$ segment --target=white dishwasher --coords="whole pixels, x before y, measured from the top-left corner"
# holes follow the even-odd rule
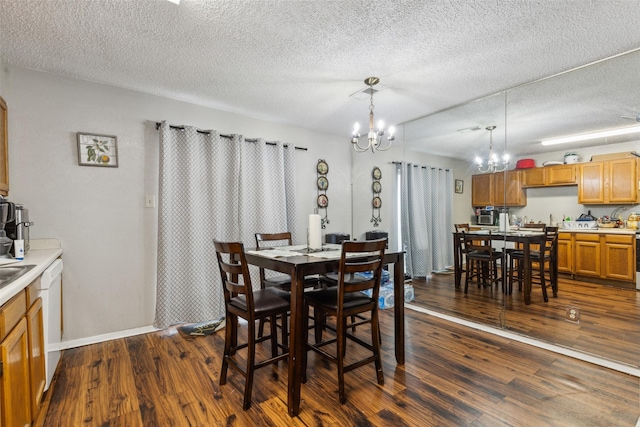
[[[39,290],[43,305],[44,340],[45,358],[46,381],[45,390],[49,388],[53,376],[60,359],[60,346],[62,334],[62,321],[61,317],[62,313],[61,276],[63,268],[63,263],[61,259],[57,259],[44,271],[41,277]]]

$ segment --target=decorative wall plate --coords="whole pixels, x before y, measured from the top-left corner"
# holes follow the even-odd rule
[[[324,175],[328,173],[329,169],[328,164],[323,160],[319,160],[317,164],[317,172],[320,174]]]
[[[374,197],[372,201],[372,206],[375,208],[380,208],[382,203],[380,197]]]
[[[327,177],[323,176],[319,176],[317,180],[317,186],[319,190],[327,190],[329,185]]]
[[[324,194],[319,194],[317,198],[317,203],[318,207],[324,208],[328,206],[328,197]]]
[[[378,167],[374,167],[372,171],[372,175],[375,180],[380,180],[382,175],[381,172],[381,171]]]
[[[381,183],[378,181],[374,181],[372,185],[372,191],[377,194],[381,193]]]

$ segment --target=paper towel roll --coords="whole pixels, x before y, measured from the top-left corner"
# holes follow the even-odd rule
[[[500,213],[499,216],[499,230],[505,232],[509,230],[509,223],[508,214],[506,213]]]
[[[309,214],[308,235],[308,248],[316,250],[321,249],[322,245],[321,240],[321,218],[319,214]]]

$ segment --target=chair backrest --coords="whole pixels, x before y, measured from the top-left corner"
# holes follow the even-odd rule
[[[469,231],[470,229],[470,224],[468,223],[461,223],[459,224],[454,224],[454,225],[456,232],[460,232],[464,230],[465,231]]]
[[[546,256],[551,253],[556,248],[556,244],[558,237],[559,227],[553,226],[554,227],[548,226],[550,227],[546,227],[545,233],[546,233],[545,237],[544,254]]]
[[[239,242],[223,242],[215,240],[213,241],[222,282],[225,302],[226,305],[234,297],[238,295],[245,295],[247,308],[251,313],[254,307],[253,300],[253,292],[250,274],[245,256],[243,243]]]
[[[539,229],[543,231],[546,229],[546,225],[543,223],[524,223],[521,228],[534,229]]]
[[[339,305],[339,311],[341,311],[344,300],[344,294],[354,292],[372,290],[372,296],[373,302],[377,305],[382,274],[383,260],[385,249],[387,242],[387,238],[364,241],[344,241],[342,244],[342,250],[339,268],[338,281]],[[368,273],[361,275],[357,275],[354,273]],[[397,278],[397,280],[402,280],[402,278]]]
[[[493,256],[492,237],[491,230],[486,234],[478,235],[480,234],[467,234],[463,229],[462,234],[462,247],[463,253],[469,254],[473,252],[473,253],[486,255]]]
[[[269,247],[279,246],[292,245],[292,236],[290,232],[282,232],[280,233],[255,233],[256,248],[257,250]]]

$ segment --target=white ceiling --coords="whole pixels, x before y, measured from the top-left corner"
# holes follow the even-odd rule
[[[365,87],[363,80],[371,75],[382,79],[374,98],[376,118],[391,124],[399,124],[511,88],[640,47],[640,6],[634,0],[451,0],[447,1],[351,0],[182,0],[179,5],[159,0],[0,0],[0,56],[9,64],[172,98],[272,121],[348,137],[355,121],[366,122],[369,100],[349,96]],[[429,124],[406,129],[428,152],[455,157],[468,156],[471,145],[442,142],[421,134],[433,126],[433,119],[426,119]],[[564,112],[555,112],[550,117],[528,118],[529,125],[539,129],[540,119],[552,129],[551,122],[566,119]],[[464,115],[466,119],[447,126],[459,130],[466,122],[484,127],[491,118]],[[525,136],[509,142],[514,150],[524,153],[537,150]],[[597,85],[617,78],[606,76]],[[470,108],[476,113],[484,108]]]

